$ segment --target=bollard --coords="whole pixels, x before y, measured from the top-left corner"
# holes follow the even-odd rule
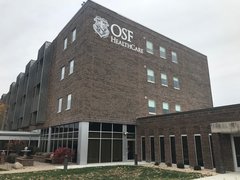
[[[68,166],[68,157],[69,156],[65,155],[64,160],[64,170],[67,170]]]
[[[138,157],[136,153],[134,159],[134,164],[137,165],[138,165]]]

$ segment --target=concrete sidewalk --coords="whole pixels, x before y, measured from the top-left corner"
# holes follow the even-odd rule
[[[134,161],[130,161],[126,162],[119,162],[103,163],[94,163],[83,165],[69,165],[68,168],[69,169],[83,168],[88,167],[92,167],[107,166],[111,166],[126,165],[134,165]],[[150,164],[149,163],[143,162],[138,162],[138,165]],[[56,166],[57,169],[62,169],[65,167],[63,166]]]
[[[196,179],[197,180],[240,180],[240,172],[231,172],[224,174],[220,174],[213,176],[207,177]]]

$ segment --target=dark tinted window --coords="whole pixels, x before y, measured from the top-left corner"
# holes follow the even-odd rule
[[[90,122],[89,125],[89,131],[100,131],[100,123],[96,123]]]
[[[108,123],[102,123],[102,131],[112,131],[112,124]]]
[[[118,124],[113,124],[113,131],[116,132],[122,132],[122,125]]]
[[[127,132],[134,133],[135,133],[135,126],[133,125],[127,125]]]

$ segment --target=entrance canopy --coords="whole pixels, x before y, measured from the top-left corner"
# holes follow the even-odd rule
[[[25,132],[17,131],[0,131],[0,140],[39,140],[40,136],[40,131]]]
[[[234,121],[230,122],[223,122],[211,123],[211,132],[214,133],[219,133],[232,134],[236,134],[238,133],[239,135],[240,131],[240,121]]]

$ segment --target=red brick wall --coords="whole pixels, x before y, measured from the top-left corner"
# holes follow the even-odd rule
[[[175,135],[177,156],[177,162],[183,162],[182,148],[181,139],[181,135],[187,135],[188,139],[188,146],[189,158],[190,166],[194,167],[197,163],[196,160],[195,143],[194,138],[194,134],[200,134],[201,136],[202,151],[203,155],[204,167],[208,169],[213,169],[212,156],[210,149],[209,134],[211,133],[210,124],[217,122],[222,122],[239,121],[240,105],[233,105],[231,106],[227,106],[200,110],[171,114],[155,116],[151,116],[137,119],[137,139],[138,143],[141,136],[145,136],[147,140],[149,136],[153,134],[148,131],[154,132],[156,131],[158,132],[154,134],[156,142],[158,142],[160,134],[165,136],[165,150],[166,162],[171,162],[170,150],[169,139],[169,135]],[[215,160],[217,172],[233,171],[234,169],[232,150],[230,136],[229,134],[212,134],[213,145],[213,149]],[[155,149],[156,157],[158,157],[156,161],[161,161],[159,158],[160,153],[159,148],[159,144],[155,144]],[[141,160],[141,147],[139,145],[137,149],[139,160]],[[150,153],[149,152],[149,147],[146,143],[146,153]],[[148,154],[146,154],[147,159],[145,160],[150,161]]]
[[[53,43],[55,53],[50,74],[50,84],[48,100],[48,118],[44,126],[54,125],[79,121],[99,121],[121,123],[135,123],[136,117],[140,117],[148,115],[148,108],[147,110],[148,99],[155,99],[157,106],[157,114],[162,114],[162,101],[170,103],[170,111],[174,112],[175,104],[180,104],[183,110],[189,110],[203,108],[212,107],[212,101],[207,61],[207,57],[147,28],[121,16],[90,1],[88,1],[59,34]],[[110,37],[104,39],[99,37],[93,30],[94,19],[97,15],[106,19],[110,25],[115,23],[134,32],[134,37],[132,41],[137,46],[144,49],[144,53],[141,54],[110,42]],[[66,97],[71,93],[72,95],[72,106],[71,110],[57,113],[57,99],[63,97],[63,109],[66,109]],[[156,80],[156,84],[148,83],[146,74],[147,68],[154,70]],[[164,72],[168,75],[169,87],[161,87],[160,74]],[[154,48],[154,55],[145,52],[146,40],[152,41]],[[74,73],[68,77],[68,62],[74,57],[75,61]],[[181,90],[174,90],[173,85],[172,76],[177,76],[180,81]],[[167,59],[160,58],[159,51],[160,45],[166,48],[167,52]],[[75,27],[77,30],[77,38],[75,42],[71,44],[71,32]],[[171,62],[171,51],[175,51],[178,56],[178,64]],[[66,66],[65,80],[60,81],[61,66]],[[63,41],[68,36],[68,46],[66,50],[63,50]]]

